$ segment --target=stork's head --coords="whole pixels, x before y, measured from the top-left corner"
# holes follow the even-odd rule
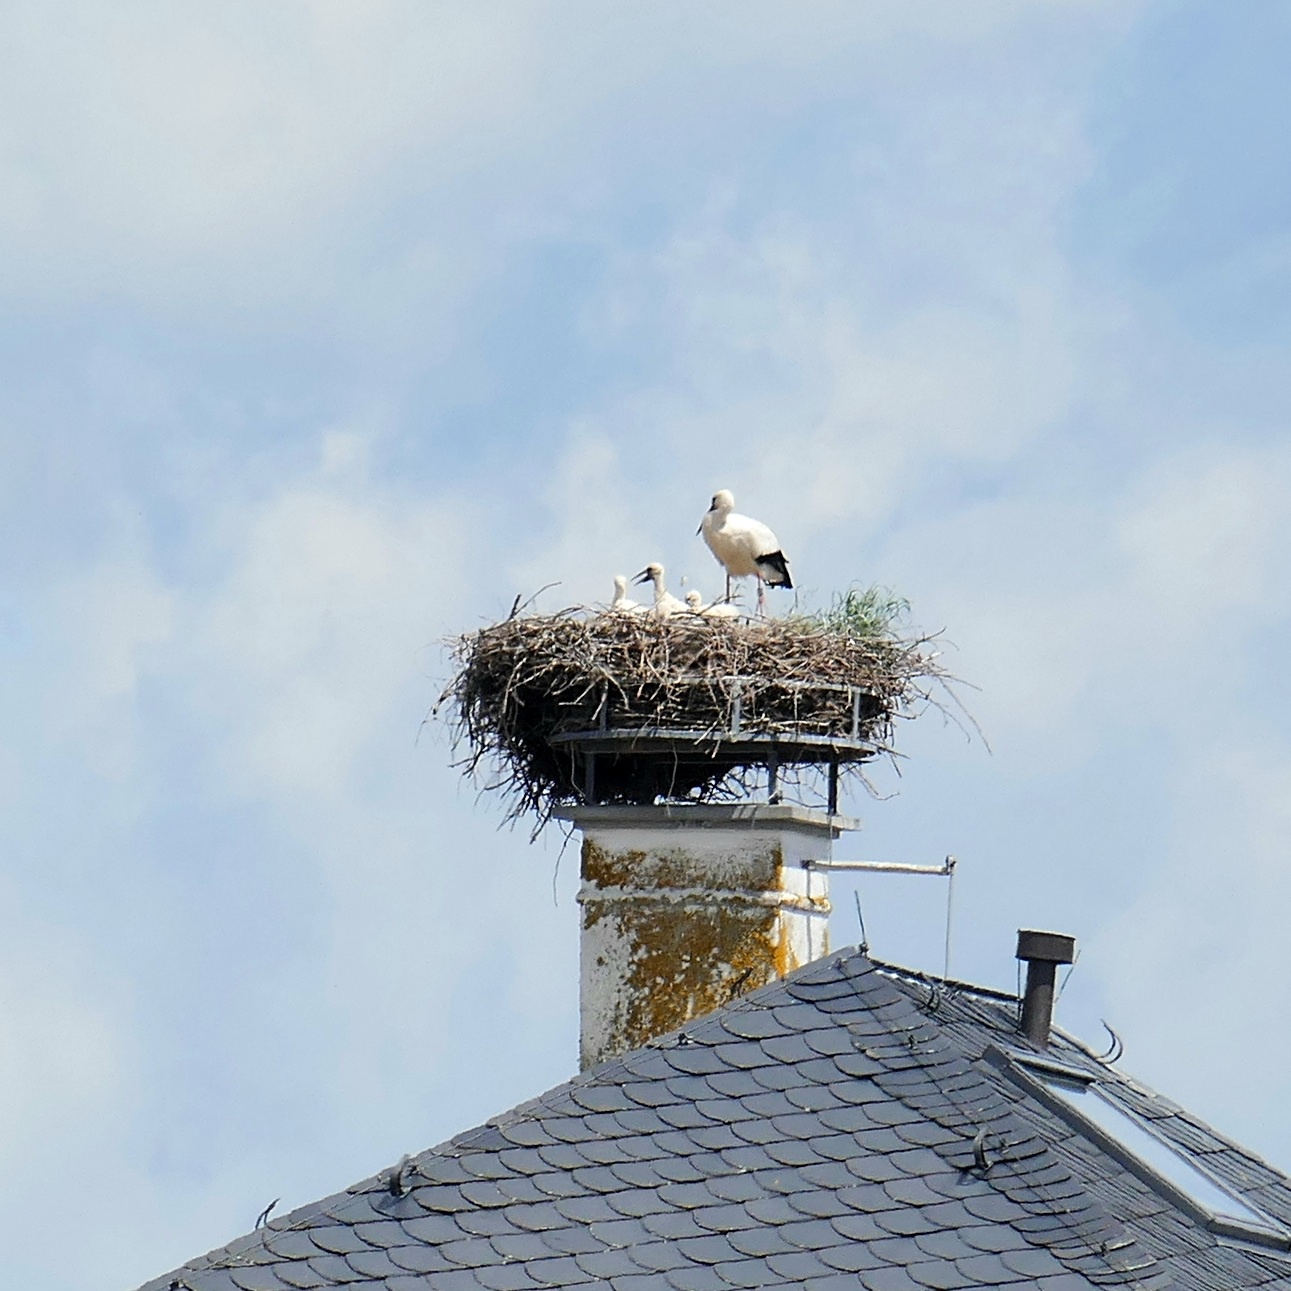
[[[688,607],[692,612],[699,612],[702,606],[702,594],[696,589],[692,588],[686,593],[685,600]]]
[[[657,584],[662,582],[666,571],[663,566],[656,562],[652,562],[634,579],[636,583],[654,582]]]
[[[617,597],[622,597],[626,595],[627,587],[627,580],[625,576],[620,574],[615,576],[613,581]]]
[[[718,513],[725,514],[731,512],[734,507],[734,501],[732,493],[728,490],[723,489],[716,492],[712,498],[710,510]]]

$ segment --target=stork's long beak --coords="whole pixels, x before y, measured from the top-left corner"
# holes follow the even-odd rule
[[[649,569],[645,569],[636,576],[634,577],[633,582],[637,584],[644,583],[651,580],[651,575]]]

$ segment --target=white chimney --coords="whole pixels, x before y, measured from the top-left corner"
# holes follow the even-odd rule
[[[741,803],[710,805],[585,805],[560,812],[582,832],[580,1065],[584,1069],[642,1044],[828,953],[828,873],[809,864],[826,856],[829,842],[857,822],[796,805]]]

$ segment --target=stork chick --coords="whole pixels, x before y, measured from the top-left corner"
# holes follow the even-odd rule
[[[653,615],[661,620],[679,613],[685,613],[687,608],[683,602],[666,590],[664,579],[666,571],[662,565],[653,561],[633,580],[638,584],[649,582],[653,583],[654,593]]]
[[[630,615],[638,615],[648,612],[646,607],[628,598],[627,593],[627,578],[623,575],[615,575],[614,580],[615,594],[609,608],[610,613]]]
[[[693,589],[686,594],[686,603],[691,612],[709,620],[721,619],[726,620],[735,620],[741,618],[741,612],[735,605],[723,602],[715,603],[705,606],[701,595],[698,590]]]

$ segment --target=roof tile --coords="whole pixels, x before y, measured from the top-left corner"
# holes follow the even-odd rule
[[[491,1291],[530,1291],[539,1285],[530,1277],[522,1264],[503,1264],[490,1266],[476,1270],[476,1276],[481,1285]]]
[[[648,1232],[658,1237],[670,1240],[676,1240],[683,1237],[699,1237],[709,1231],[700,1225],[692,1211],[670,1211],[643,1217],[642,1222]]]
[[[387,1253],[392,1262],[399,1268],[412,1273],[444,1272],[452,1269],[452,1264],[441,1255],[438,1247],[418,1244],[413,1244],[405,1246],[388,1248]]]
[[[677,1269],[667,1271],[662,1275],[668,1284],[680,1291],[728,1291],[729,1285],[713,1267],[702,1265],[687,1265]],[[657,1291],[657,1285],[652,1283],[648,1288],[642,1288],[641,1291]],[[616,1284],[615,1291],[635,1291],[630,1288],[621,1288]]]
[[[651,1271],[662,1271],[682,1267],[687,1261],[675,1241],[660,1241],[648,1243],[634,1247],[631,1253],[633,1260],[644,1269]]]
[[[362,1275],[354,1269],[340,1256],[329,1255],[313,1256],[308,1262],[310,1267],[327,1281],[339,1285],[343,1285],[360,1280]]]
[[[525,1269],[530,1277],[541,1285],[552,1287],[570,1287],[588,1282],[588,1278],[575,1257],[561,1255],[545,1259],[537,1259],[526,1262]]]
[[[241,1291],[283,1291],[288,1286],[275,1273],[270,1266],[255,1266],[246,1268],[234,1268],[229,1270],[230,1281]]]
[[[767,1258],[767,1265],[786,1280],[800,1282],[811,1277],[828,1276],[831,1271],[822,1261],[815,1251],[800,1249],[786,1253],[772,1253]]]
[[[726,1282],[734,1287],[753,1288],[782,1285],[780,1277],[764,1260],[756,1259],[739,1260],[724,1262],[714,1266],[714,1271]]]
[[[285,1285],[301,1291],[311,1291],[315,1288],[328,1285],[328,1281],[315,1271],[305,1262],[282,1264],[276,1266],[277,1275]],[[182,1284],[191,1287],[196,1291],[197,1282]]]
[[[795,1251],[798,1249],[784,1239],[778,1227],[771,1225],[758,1225],[726,1234],[733,1248],[745,1255],[764,1258],[770,1255]]]

